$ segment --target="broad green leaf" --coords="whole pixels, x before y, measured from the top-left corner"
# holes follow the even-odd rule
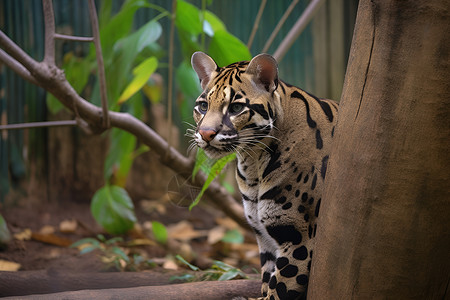
[[[223,237],[222,240],[224,242],[236,244],[242,244],[244,240],[244,238],[241,232],[237,229],[233,229],[228,231],[227,231]]]
[[[246,45],[237,38],[228,32],[224,30],[219,30],[215,32],[210,44],[209,53],[215,60],[219,66],[225,66],[238,61],[249,60],[251,59],[251,55]]]
[[[200,192],[194,201],[189,207],[190,210],[198,204],[200,200],[204,193],[211,183],[220,173],[229,162],[234,160],[237,154],[233,153],[231,154],[221,158],[214,163],[202,188]]]
[[[234,268],[222,274],[218,279],[218,281],[224,281],[234,279],[243,278],[247,278],[247,275],[240,270],[235,268]]]
[[[86,244],[91,244],[93,246],[99,246],[100,244],[100,243],[97,239],[93,238],[86,238],[79,240],[70,245],[70,248],[75,248],[81,245]]]
[[[181,256],[179,255],[174,256],[181,262],[186,265],[191,269],[194,271],[198,271],[200,270],[199,267],[193,265],[188,262]]]
[[[156,221],[153,221],[152,224],[152,230],[156,241],[161,244],[166,244],[167,242],[168,235],[166,227],[161,223]]]
[[[104,171],[105,179],[107,180],[113,176],[114,181],[113,182],[118,185],[123,186],[125,185],[127,176],[131,167],[134,157],[133,153],[135,149],[136,143],[136,137],[128,132],[116,128],[112,128],[110,135],[111,142],[105,162]]]
[[[1,214],[0,217],[0,245],[2,244],[6,244],[11,240],[11,236],[8,228],[6,224],[6,222],[2,216]]]
[[[122,93],[118,100],[118,104],[121,104],[127,100],[133,95],[140,90],[149,79],[150,77],[157,68],[158,62],[155,57],[151,57],[146,60],[133,69],[133,75],[135,76]]]
[[[183,0],[177,0],[175,24],[179,30],[180,29],[193,35],[199,35],[202,31],[202,26],[200,18],[200,12],[198,8],[191,4]]]
[[[204,149],[198,148],[197,150],[195,164],[192,173],[192,178],[194,179],[199,170],[202,170],[205,174],[209,174],[211,167],[209,164],[209,159],[203,150]]]
[[[118,256],[122,259],[127,262],[131,261],[130,260],[128,256],[126,254],[121,248],[117,247],[113,247],[112,250],[112,252]]]
[[[203,29],[206,34],[211,37],[215,35],[213,34],[218,31],[225,30],[226,30],[226,28],[224,24],[216,15],[209,11],[205,11],[205,18],[203,26]]]
[[[123,238],[121,237],[115,237],[113,238],[112,238],[108,240],[105,241],[106,246],[107,245],[110,245],[118,243],[124,242]]]
[[[195,100],[200,94],[202,91],[198,77],[198,76],[189,63],[183,61],[176,70],[175,78],[178,85],[181,91],[184,95],[186,97],[190,100],[192,100],[192,107]],[[191,108],[190,114],[192,114],[192,110]]]
[[[127,192],[123,188],[116,186],[112,186],[106,185],[97,191],[94,195],[91,202],[91,212],[97,222],[110,234],[122,234],[131,229],[136,221],[136,218],[134,212],[134,206]]]

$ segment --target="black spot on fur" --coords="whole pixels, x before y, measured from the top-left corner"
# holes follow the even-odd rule
[[[301,205],[299,205],[298,209],[299,213],[304,213],[305,211],[305,206]]]
[[[298,272],[298,267],[294,265],[288,265],[280,271],[280,274],[285,277],[290,278],[296,276]]]
[[[311,185],[311,190],[314,190],[316,186],[317,180],[317,174],[314,174],[314,175]]]
[[[279,257],[276,261],[276,267],[279,269],[281,269],[285,267],[285,266],[289,264],[289,261],[287,257]]]
[[[304,217],[305,222],[308,222],[309,220],[309,214],[305,214]]]
[[[280,167],[281,166],[281,162],[279,160],[281,153],[278,149],[278,144],[274,143],[271,143],[269,147],[270,151],[270,159],[263,173],[262,177],[264,178],[273,171]]]
[[[291,191],[292,189],[292,185],[288,184],[290,185],[286,185],[285,188],[287,191]]]
[[[314,199],[315,198],[311,197],[308,202],[311,206],[314,202]]]
[[[290,202],[287,203],[282,206],[283,211],[284,210],[286,210],[291,208],[292,207],[292,203]]]
[[[240,178],[244,181],[246,181],[246,179],[242,173],[240,172],[239,168],[236,168],[236,172],[239,178]]]
[[[304,177],[303,183],[306,183],[309,179],[309,174],[306,174],[305,179]]]
[[[327,154],[322,160],[321,173],[322,178],[325,179],[327,169],[327,165],[329,157]]]
[[[323,141],[321,137],[320,131],[318,128],[316,131],[316,148],[320,150],[321,149],[323,148]]]
[[[298,197],[300,194],[300,190],[296,190],[295,195],[295,197]]]
[[[331,132],[331,136],[334,137],[335,127],[334,125]]]
[[[267,283],[268,283],[270,279],[270,275],[272,275],[268,272],[264,272],[262,278],[262,282]]]
[[[304,102],[306,110],[307,123],[310,128],[314,128],[318,125],[317,124],[311,117],[310,113],[310,109],[309,104],[305,97],[298,92],[299,91],[294,91],[291,95],[291,97],[298,98],[302,100]]]
[[[263,194],[260,199],[262,200],[266,199],[271,200],[273,199],[281,193],[281,188],[277,186],[275,186]]]
[[[294,250],[292,255],[295,259],[300,260],[306,260],[308,256],[308,252],[306,247],[304,246],[302,246]]]
[[[308,225],[308,237],[311,238],[312,238],[312,235],[313,229],[311,225]]]
[[[297,178],[296,181],[299,182],[300,182],[302,178],[303,172],[300,172],[300,173]]]
[[[266,229],[270,236],[277,241],[278,244],[281,245],[284,243],[289,242],[293,244],[293,245],[297,245],[301,243],[302,239],[302,234],[292,225],[280,225],[276,226],[267,226]]]
[[[272,119],[274,119],[274,114],[272,109],[270,103],[268,103],[268,107],[269,117]]]
[[[275,276],[272,276],[270,279],[269,283],[269,287],[270,289],[274,289],[277,285],[277,280]]]
[[[285,283],[281,282],[276,285],[276,290],[277,294],[280,299],[287,299],[287,288]]]
[[[281,197],[275,200],[275,203],[280,204],[282,204],[286,202],[287,198],[284,196]]]
[[[314,225],[314,230],[313,235],[315,238],[317,229],[317,224]]]
[[[264,252],[260,253],[260,258],[261,266],[264,266],[267,261],[275,261],[276,258],[275,257],[271,252]]]
[[[302,202],[306,202],[308,199],[308,193],[306,192],[304,192],[301,197],[302,201]]]
[[[296,277],[297,284],[298,283],[300,285],[307,285],[308,283],[308,276],[304,274],[302,274]]]
[[[315,216],[318,217],[320,208],[321,201],[321,197],[316,204],[315,211]]]

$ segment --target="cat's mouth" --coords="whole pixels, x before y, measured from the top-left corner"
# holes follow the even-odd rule
[[[223,147],[219,148],[211,145],[209,144],[207,144],[203,147],[201,147],[204,151],[210,158],[217,159],[221,158],[233,152],[233,149],[230,147]]]

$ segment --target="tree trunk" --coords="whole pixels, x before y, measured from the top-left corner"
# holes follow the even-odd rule
[[[450,1],[434,0],[361,0],[359,8],[343,92],[334,148],[329,161],[325,192],[321,210],[308,299],[450,299],[450,188],[450,124],[449,120],[450,80]]]

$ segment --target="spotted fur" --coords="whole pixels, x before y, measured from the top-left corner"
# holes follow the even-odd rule
[[[198,52],[192,56],[192,64],[200,79],[203,91],[196,101],[194,116],[197,126],[194,135],[195,141],[210,157],[217,158],[233,152],[237,152],[237,164],[236,177],[242,196],[246,217],[254,231],[259,245],[262,274],[262,299],[305,299],[317,226],[316,220],[320,210],[322,191],[337,112],[337,104],[333,101],[320,99],[300,89],[278,79],[278,70],[276,61],[270,55],[264,54],[258,55],[249,62],[239,62],[219,68],[211,58],[204,53]]]

